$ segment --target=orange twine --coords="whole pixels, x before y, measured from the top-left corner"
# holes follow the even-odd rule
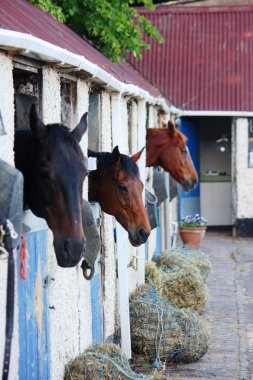
[[[21,236],[22,244],[20,252],[20,275],[21,279],[25,280],[27,279],[25,267],[25,261],[27,256],[26,241],[26,237],[23,235]]]

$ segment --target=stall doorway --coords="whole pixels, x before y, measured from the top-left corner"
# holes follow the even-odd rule
[[[200,214],[208,220],[208,226],[213,228],[228,227],[232,226],[232,197],[231,174],[231,133],[232,119],[228,117],[212,117],[186,118],[182,118],[181,130],[188,138],[188,146],[195,166],[199,176],[199,184],[197,188],[187,193],[180,189],[179,200],[179,216],[180,218],[190,214]]]

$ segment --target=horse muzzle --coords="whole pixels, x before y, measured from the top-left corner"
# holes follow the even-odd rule
[[[132,245],[136,247],[137,247],[146,242],[150,234],[150,231],[143,227],[140,228],[135,230],[129,229],[128,232],[129,240],[131,244]]]
[[[182,185],[184,191],[187,192],[188,192],[193,189],[197,187],[198,183],[198,179],[196,178],[192,179],[186,179]]]
[[[84,254],[86,247],[86,239],[84,238],[76,240],[76,239],[69,238],[64,240],[63,238],[60,242],[57,238],[55,239],[54,240],[54,246],[58,265],[65,268],[69,267],[73,267],[77,265],[81,259]]]

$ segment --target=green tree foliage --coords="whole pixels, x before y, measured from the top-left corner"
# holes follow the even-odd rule
[[[114,62],[118,62],[119,58],[126,59],[126,52],[132,52],[137,59],[142,57],[141,51],[149,48],[149,45],[144,41],[143,36],[146,35],[157,40],[162,44],[163,38],[157,29],[143,16],[139,14],[134,7],[133,4],[143,5],[150,9],[154,8],[153,0],[57,0],[28,0],[33,4],[47,12],[60,21],[65,23],[80,35],[90,39],[99,50]]]

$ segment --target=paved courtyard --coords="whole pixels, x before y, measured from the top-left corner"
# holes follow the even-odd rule
[[[211,318],[211,344],[207,353],[199,362],[191,364],[168,366],[165,373],[168,379],[174,378],[184,380],[198,379],[235,380],[246,380],[253,379],[253,239],[243,239],[233,240],[229,235],[210,232],[205,238],[202,248],[209,256],[212,263],[212,271],[208,279],[209,294],[209,301],[203,315]]]

